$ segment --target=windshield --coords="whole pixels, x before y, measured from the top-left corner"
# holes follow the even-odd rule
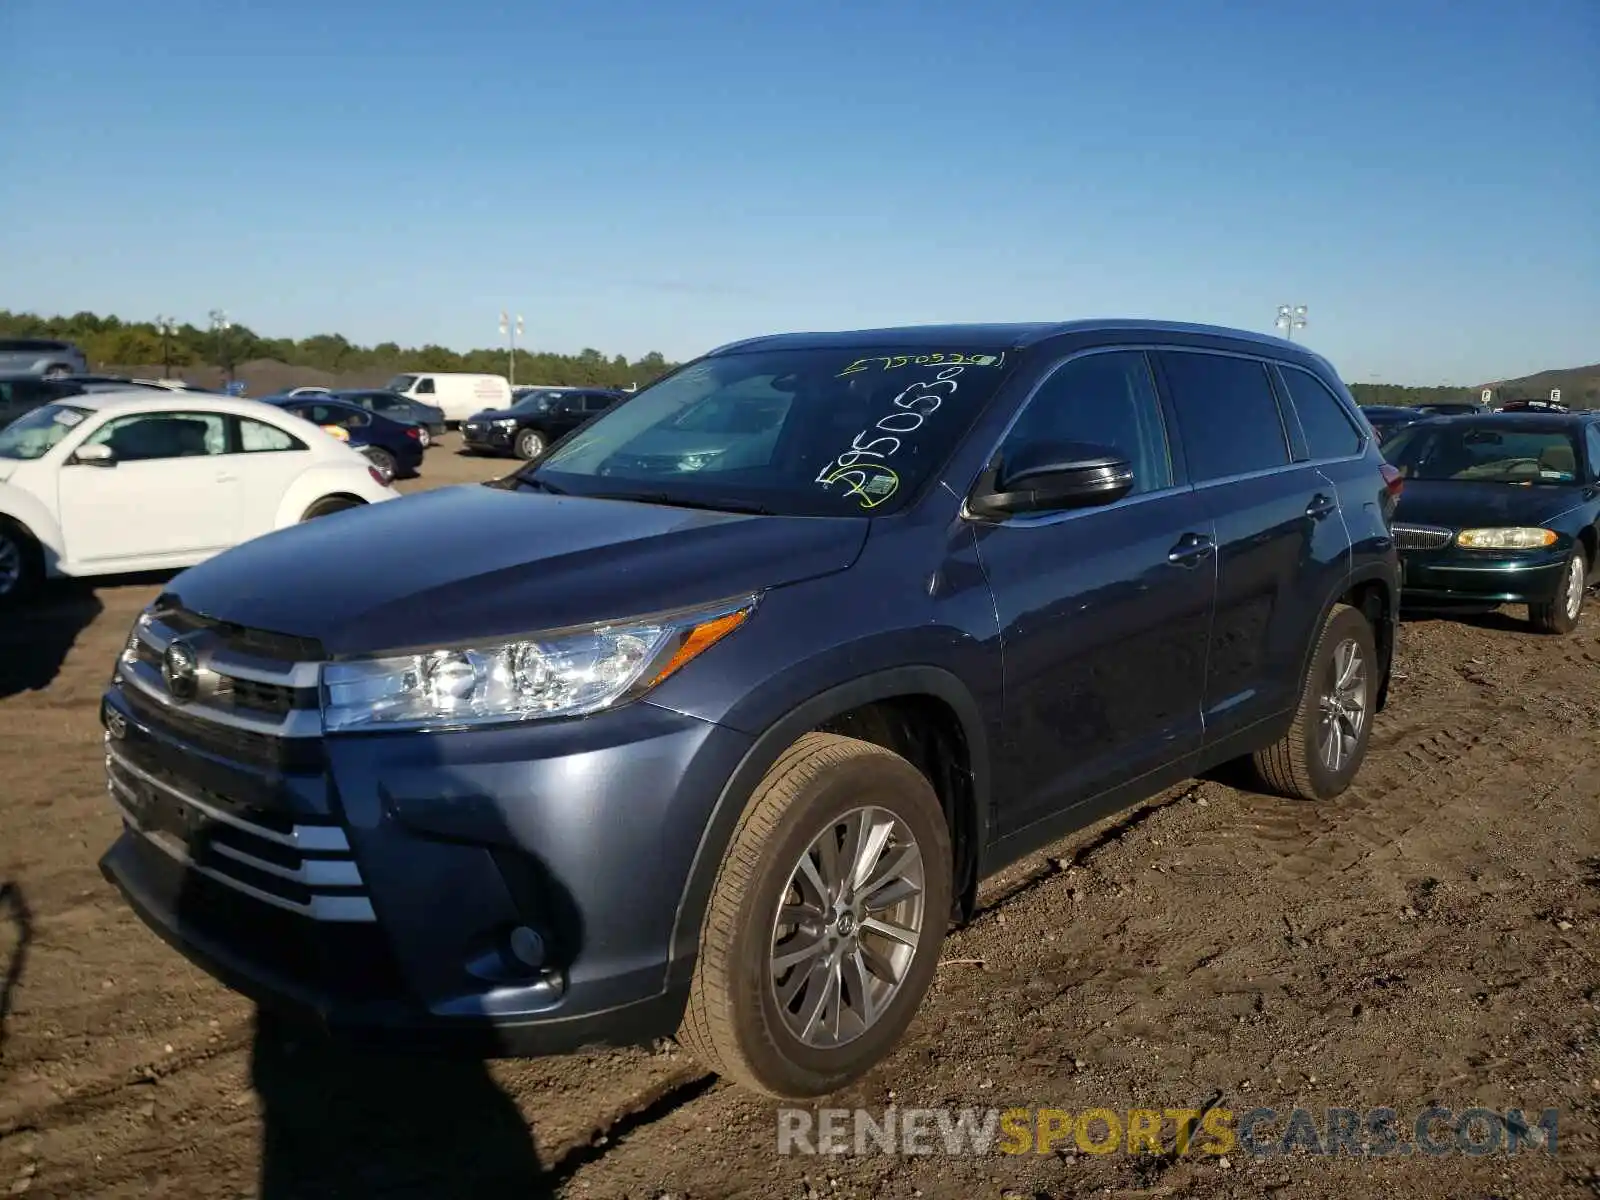
[[[0,430],[0,458],[30,460],[42,458],[73,428],[89,414],[89,410],[63,404],[48,404],[32,410]]]
[[[1574,438],[1560,430],[1526,430],[1476,423],[1453,423],[1412,425],[1398,433],[1384,446],[1384,456],[1408,479],[1430,481],[1492,482],[1525,485],[1540,484],[1569,484],[1577,480],[1578,450]]]
[[[849,349],[756,351],[705,358],[624,400],[518,474],[521,484],[592,496],[610,496],[789,515],[858,516],[887,514],[899,508],[939,469],[998,386],[1011,364],[1003,350],[949,347],[937,354],[886,347],[880,350]]]
[[[398,393],[408,392],[416,381],[416,375],[396,375],[385,386],[385,390]]]

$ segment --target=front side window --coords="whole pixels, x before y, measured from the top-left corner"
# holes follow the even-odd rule
[[[1323,382],[1310,373],[1296,367],[1280,364],[1280,373],[1299,419],[1311,459],[1342,458],[1360,453],[1362,435],[1341,402]]]
[[[1162,351],[1161,365],[1172,393],[1191,481],[1199,483],[1286,466],[1291,461],[1282,419],[1264,364],[1257,360],[1207,352]]]
[[[112,419],[88,437],[85,444],[109,446],[119,463],[225,454],[227,447],[226,416],[212,413],[163,413],[135,414]]]
[[[88,416],[90,410],[59,403],[36,407],[0,429],[0,458],[16,460],[37,460],[45,455]]]
[[[647,498],[654,502],[768,511],[788,515],[855,516],[890,513],[901,507],[943,464],[1008,372],[1012,360],[999,348],[951,346],[934,351],[886,345],[882,348],[750,350],[705,358],[618,402],[512,479],[513,486],[547,487],[584,495]]]
[[[1396,435],[1385,447],[1385,458],[1407,478],[1421,481],[1497,483],[1524,485],[1566,485],[1578,481],[1578,446],[1566,431],[1517,429],[1455,419],[1446,424],[1427,423],[1410,426]]]
[[[1173,486],[1172,466],[1162,415],[1146,355],[1140,350],[1088,354],[1063,364],[1042,383],[1006,436],[1000,451],[1002,470],[1008,457],[1022,447],[1082,444],[1115,450],[1130,462],[1134,475],[1132,495]]]
[[[430,378],[424,378],[418,382],[415,390],[416,394],[427,395],[431,395],[435,393],[435,388],[434,381]]]

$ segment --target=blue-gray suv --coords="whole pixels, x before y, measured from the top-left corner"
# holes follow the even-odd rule
[[[714,1070],[777,1097],[815,1097],[854,1080],[892,1049],[927,991],[949,925],[971,915],[980,879],[1076,828],[1204,770],[1239,759],[1272,791],[1325,802],[1352,783],[1388,689],[1400,582],[1389,522],[1401,484],[1332,367],[1300,346],[1243,332],[1162,322],[1093,322],[913,328],[764,337],[719,348],[639,392],[505,479],[427,493],[274,532],[182,573],[136,622],[103,700],[109,789],[126,822],[101,867],[158,934],[240,991],[340,1031],[522,1055],[674,1035]]]

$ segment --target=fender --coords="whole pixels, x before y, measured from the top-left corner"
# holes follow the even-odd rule
[[[58,520],[45,504],[31,493],[13,485],[0,482],[0,515],[18,523],[42,548],[46,575],[54,576],[61,574],[60,565],[66,557],[64,539]]]
[[[324,460],[309,466],[289,484],[280,500],[272,528],[278,530],[297,524],[315,502],[327,496],[338,493],[354,495],[369,503],[374,502],[373,486],[366,472],[367,461],[355,451],[350,451],[359,461],[360,473],[359,478],[352,470],[356,463]]]
[[[1374,631],[1380,657],[1381,678],[1376,699],[1375,711],[1382,711],[1387,703],[1391,674],[1399,627],[1398,614],[1399,586],[1394,570],[1385,561],[1368,561],[1352,568],[1344,580],[1323,602],[1314,628],[1319,631],[1342,596],[1363,583],[1376,582],[1384,584],[1388,593],[1387,611],[1378,614],[1379,627]],[[1300,686],[1295,693],[1297,697],[1302,694],[1311,666],[1311,654],[1315,647],[1314,638],[1307,648],[1300,674]]]
[[[970,755],[973,783],[974,828],[979,851],[991,841],[989,748],[982,714],[975,699],[957,676],[933,665],[918,665],[890,669],[850,680],[817,693],[782,716],[759,735],[718,796],[696,850],[674,920],[667,977],[668,989],[689,985],[698,951],[698,940],[715,879],[743,809],[761,779],[789,745],[801,735],[836,715],[869,702],[909,694],[928,694],[948,703],[960,722]]]

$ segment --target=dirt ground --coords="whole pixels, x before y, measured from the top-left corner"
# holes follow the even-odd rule
[[[105,796],[95,704],[121,640],[159,579],[55,590],[44,606],[0,621],[0,1193],[36,1197],[682,1197],[1277,1196],[1298,1198],[1600,1195],[1600,602],[1569,639],[1535,637],[1514,612],[1473,622],[1419,621],[1405,626],[1395,693],[1355,790],[1328,806],[1290,803],[1207,781],[1176,789],[1056,846],[986,886],[981,915],[949,939],[934,989],[900,1049],[862,1084],[829,1103],[840,1107],[1129,1108],[1393,1108],[1409,1120],[1425,1107],[1560,1110],[1557,1154],[1372,1158],[1085,1154],[1068,1141],[1045,1155],[811,1157],[778,1154],[776,1108],[706,1076],[676,1048],[491,1064],[339,1052],[272,1024],[160,943],[119,902],[94,865],[119,828]],[[449,442],[429,453],[423,486],[490,476],[508,465],[459,457]]]

